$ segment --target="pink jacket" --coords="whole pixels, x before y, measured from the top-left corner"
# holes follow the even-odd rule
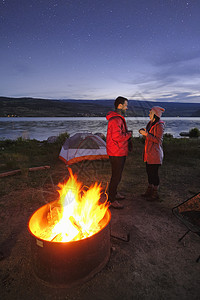
[[[164,129],[164,122],[162,121],[158,121],[156,124],[151,127],[147,135],[145,140],[144,157],[144,162],[146,162],[149,164],[162,164],[163,158],[163,151],[162,144]]]
[[[106,141],[107,149],[107,154],[110,156],[127,156],[128,154],[128,139],[132,136],[131,132],[128,132],[126,122],[123,116],[122,116],[116,112],[112,111],[107,114],[106,119],[108,120],[107,137]]]

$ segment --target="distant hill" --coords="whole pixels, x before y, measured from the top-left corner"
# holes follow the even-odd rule
[[[0,117],[14,116],[19,117],[72,117],[105,116],[107,112],[114,109],[113,104],[114,100],[79,100],[69,99],[55,100],[32,98],[18,98],[0,97]],[[129,100],[129,108],[127,112],[127,116],[132,116],[141,117],[148,116],[150,108],[155,105],[164,107],[166,110],[163,116],[170,117],[200,117],[200,103],[186,103],[164,102],[156,102],[133,100]]]

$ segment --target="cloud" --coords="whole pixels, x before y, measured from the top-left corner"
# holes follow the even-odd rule
[[[184,93],[180,93],[182,92],[172,95],[168,95],[166,98],[166,95],[161,96],[156,99],[157,101],[166,102],[177,102],[194,103],[200,103],[200,95],[193,95],[193,94],[188,92]]]
[[[200,52],[198,51],[191,52],[172,51],[170,52],[165,52],[161,54],[163,55],[157,55],[151,58],[152,59],[152,63],[156,66],[171,65],[182,63],[191,62],[195,60],[199,60],[200,58]]]
[[[146,67],[139,69],[135,71],[134,78],[127,80],[127,84],[137,91],[138,90],[142,93],[143,97],[150,100],[172,101],[189,102],[200,102],[199,92],[198,94],[195,92],[199,91],[200,81],[200,52],[194,52],[190,54],[180,53],[179,57],[172,57],[169,55],[163,55],[162,58],[154,58],[154,60],[146,62]]]

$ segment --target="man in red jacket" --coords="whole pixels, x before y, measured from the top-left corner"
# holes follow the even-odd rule
[[[108,113],[106,117],[108,121],[107,136],[106,145],[107,143],[107,153],[109,156],[112,172],[108,190],[108,199],[110,202],[112,207],[120,209],[124,206],[118,202],[118,200],[124,198],[117,193],[117,188],[121,180],[122,173],[127,155],[128,155],[128,141],[132,135],[132,131],[128,131],[126,123],[124,116],[126,111],[128,107],[128,101],[126,98],[119,96],[115,101],[114,106],[115,104],[115,110]]]

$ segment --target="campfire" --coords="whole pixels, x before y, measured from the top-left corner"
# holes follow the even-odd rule
[[[32,258],[36,276],[45,281],[57,284],[72,284],[83,281],[98,272],[108,261],[110,254],[110,229],[108,225],[110,221],[111,215],[108,206],[108,202],[101,203],[102,186],[96,182],[89,188],[84,187],[77,179],[70,169],[70,177],[66,182],[58,184],[58,200],[49,203],[41,207],[31,216],[28,226],[31,237]]]

